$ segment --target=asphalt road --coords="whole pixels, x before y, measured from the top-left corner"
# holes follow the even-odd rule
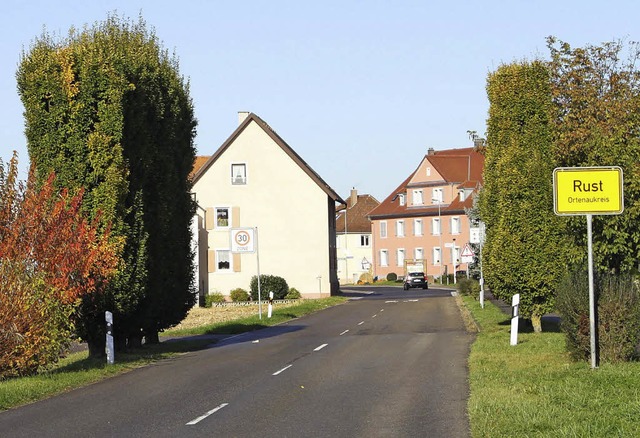
[[[466,332],[456,304],[449,291],[436,289],[403,291],[399,288],[359,288],[349,302],[279,326],[226,339],[208,349],[191,353],[147,367],[37,403],[0,413],[0,437],[358,437],[469,437],[466,409],[468,390],[466,361],[473,336]]]

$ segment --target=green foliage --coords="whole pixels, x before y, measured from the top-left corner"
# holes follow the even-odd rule
[[[148,30],[143,20],[132,22],[111,15],[105,21],[79,31],[72,30],[65,39],[58,41],[44,33],[22,56],[17,74],[18,89],[24,108],[28,152],[40,183],[54,169],[59,187],[85,188],[83,209],[93,217],[100,217],[104,224],[111,223],[114,238],[125,241],[119,275],[101,297],[87,297],[82,304],[78,329],[94,354],[104,351],[103,315],[106,309],[114,312],[117,346],[126,346],[129,338],[135,339],[144,334],[148,342],[156,342],[158,332],[180,322],[196,301],[191,280],[193,271],[190,241],[190,223],[195,207],[189,195],[191,185],[188,178],[195,156],[194,140],[196,123],[188,84],[179,73],[178,61],[163,49],[154,32]]]
[[[626,47],[621,41],[607,42],[599,46],[588,45],[583,48],[572,48],[566,43],[550,37],[547,43],[552,56],[549,65],[554,106],[554,123],[556,131],[554,149],[559,165],[568,167],[617,165],[622,167],[624,175],[624,214],[609,216],[593,216],[593,250],[594,262],[600,271],[616,273],[628,272],[637,267],[640,256],[640,229],[637,225],[640,221],[640,173],[637,168],[640,157],[640,72],[637,61],[640,54],[640,43],[631,43]],[[585,221],[581,216],[570,219],[569,231],[575,246],[580,250],[570,254],[572,263],[586,264],[587,245]]]
[[[472,279],[468,279],[464,278],[465,279],[458,280],[457,283],[458,290],[461,295],[473,297],[475,299],[479,299],[480,289],[480,285],[478,281]]]
[[[597,306],[598,340],[601,362],[614,362],[627,361],[637,357],[637,348],[640,344],[640,289],[630,276],[618,277],[605,274],[594,283]],[[566,335],[567,349],[575,360],[588,360],[591,354],[590,343],[590,327],[588,277],[585,271],[577,271],[565,277],[558,288],[557,308],[562,316],[562,328]]]
[[[398,278],[397,274],[392,272],[391,272],[387,274],[386,279],[388,281],[396,281]]]
[[[222,303],[226,302],[225,298],[223,294],[219,292],[214,292],[205,296],[205,307],[210,308],[215,303]]]
[[[292,288],[289,289],[289,291],[285,297],[285,299],[300,299],[301,297],[301,293],[296,289],[292,287]]]
[[[553,213],[552,184],[552,171],[555,166],[552,150],[553,127],[551,122],[552,106],[549,75],[546,67],[541,61],[506,64],[488,76],[487,91],[490,104],[488,124],[488,146],[485,153],[484,185],[479,201],[480,216],[486,225],[486,242],[483,252],[483,263],[486,282],[496,296],[508,302],[513,294],[520,293],[520,310],[523,317],[530,318],[538,330],[541,316],[553,309],[555,288],[565,269],[565,249],[563,221]]]
[[[283,299],[289,293],[289,288],[287,282],[282,277],[271,275],[261,275],[260,278],[261,299],[266,301],[269,297],[269,292],[274,292],[274,299]],[[251,296],[254,301],[258,300],[258,281],[257,276],[253,276],[250,282],[250,288]]]
[[[231,290],[230,295],[231,300],[234,302],[239,302],[248,301],[250,297],[249,293],[244,289],[240,288],[236,288],[236,289]]]

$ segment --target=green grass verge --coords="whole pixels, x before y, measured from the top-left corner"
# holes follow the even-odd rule
[[[211,334],[237,334],[260,329],[279,324],[344,302],[347,299],[343,297],[328,297],[328,298],[304,300],[299,304],[274,311],[271,318],[266,317],[267,304],[263,305],[263,314],[261,319],[256,315],[227,322],[201,326],[188,329],[171,329],[164,332],[162,336],[181,336]]]
[[[640,363],[604,364],[594,371],[587,362],[573,362],[566,351],[564,335],[553,326],[543,327],[546,331],[540,334],[519,332],[518,345],[510,346],[510,318],[489,302],[483,310],[473,298],[464,297],[465,304],[471,312],[481,329],[472,347],[469,361],[470,387],[471,391],[468,408],[473,437],[501,437],[568,436],[573,437],[640,436]]]
[[[163,342],[158,345],[149,345],[129,353],[117,353],[115,365],[107,365],[105,360],[90,359],[87,352],[74,353],[60,360],[54,368],[34,376],[11,379],[0,381],[0,411],[36,401],[108,378],[184,352],[193,351],[203,348],[212,343],[210,339],[180,340],[172,342]],[[267,319],[265,314],[261,321],[256,317],[242,319],[212,326],[207,326],[187,331],[167,331],[167,335],[177,336],[184,335],[241,333],[277,324],[344,302],[345,298],[341,296],[315,300],[306,300],[299,305],[286,308],[274,313],[273,318]]]

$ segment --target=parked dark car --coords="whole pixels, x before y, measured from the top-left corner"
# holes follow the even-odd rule
[[[424,272],[411,272],[407,274],[404,280],[403,287],[405,291],[411,288],[417,288],[419,287],[423,289],[428,289],[428,283],[426,278]]]

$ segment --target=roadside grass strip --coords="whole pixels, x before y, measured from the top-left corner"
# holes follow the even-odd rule
[[[599,369],[592,370],[587,362],[573,362],[566,351],[564,334],[552,325],[543,326],[543,333],[519,332],[517,346],[510,346],[510,317],[488,302],[483,310],[477,301],[469,297],[463,297],[465,304],[481,328],[472,347],[469,360],[470,395],[468,409],[473,437],[552,436],[627,437],[640,437],[640,363],[601,364]]]
[[[0,411],[33,402],[105,379],[176,355],[205,348],[212,343],[211,339],[180,339],[170,342],[162,342],[156,345],[146,345],[141,348],[125,353],[116,353],[116,364],[107,365],[106,360],[90,359],[86,351],[70,354],[49,370],[45,370],[33,376],[7,379],[0,382]],[[275,311],[272,318],[267,318],[265,313],[261,321],[257,316],[184,330],[169,330],[162,335],[180,336],[210,334],[237,334],[279,324],[347,301],[344,297],[331,297],[314,300],[305,300],[300,304]]]

